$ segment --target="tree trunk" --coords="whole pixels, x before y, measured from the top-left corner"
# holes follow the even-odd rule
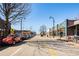
[[[11,29],[8,28],[8,24],[9,22],[7,18],[6,17],[5,26],[5,30],[4,34],[5,38],[10,32],[9,30]]]

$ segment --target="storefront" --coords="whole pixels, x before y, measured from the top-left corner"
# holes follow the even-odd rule
[[[57,29],[56,33],[57,31],[57,36],[59,36],[65,39],[69,38],[67,37],[69,36],[73,36],[75,32],[73,31],[75,31],[75,27],[73,26],[75,21],[77,20],[71,20],[67,19],[61,23],[57,25]],[[76,33],[79,34],[78,31],[77,29],[77,31]],[[77,28],[78,29],[79,27]]]
[[[63,21],[62,23],[58,24],[57,23],[56,29],[57,27],[56,34],[56,35],[60,37],[61,38],[62,36],[62,38],[67,36],[67,20]]]

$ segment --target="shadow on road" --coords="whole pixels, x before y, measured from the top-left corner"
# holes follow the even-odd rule
[[[1,51],[9,47],[10,46],[3,46],[5,47],[1,47],[0,50]]]
[[[1,51],[10,47],[13,47],[21,45],[26,43],[26,41],[22,41],[22,42],[17,43],[14,45],[7,45],[0,48],[0,52]]]
[[[26,43],[26,41],[21,41],[23,42],[20,42],[12,46],[18,46]]]

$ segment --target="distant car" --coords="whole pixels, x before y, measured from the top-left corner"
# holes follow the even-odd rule
[[[20,36],[22,40],[26,40],[26,35],[22,35]]]
[[[27,34],[23,34],[25,35],[22,35],[22,39],[25,40],[29,39],[31,37]]]
[[[33,35],[29,34],[29,38],[33,37],[31,36]]]
[[[27,36],[28,40],[30,37],[30,35],[28,33]]]
[[[31,34],[32,36],[33,37],[37,34],[34,32]]]

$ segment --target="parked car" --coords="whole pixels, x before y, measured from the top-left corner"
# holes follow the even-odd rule
[[[2,43],[9,45],[15,44],[15,43],[23,41],[22,40],[22,39],[19,35],[15,34],[16,35],[9,35],[1,41],[4,42]]]
[[[23,40],[19,37],[17,37],[14,39],[16,43],[19,42],[21,42]]]
[[[16,43],[19,42],[23,41],[22,40],[20,36],[18,35],[13,35],[16,37],[14,39]]]
[[[31,36],[33,35],[29,34],[29,38],[33,37]]]
[[[36,32],[32,32],[32,36],[33,38],[36,34]]]
[[[25,40],[24,39],[23,35],[19,33],[20,34],[16,33],[15,36],[15,37],[19,37],[21,40]]]
[[[22,39],[25,40],[29,39],[31,37],[27,34],[23,34],[25,35],[22,35]]]
[[[8,45],[11,44],[9,45],[15,44],[15,40],[13,39],[15,39],[14,35],[8,35],[6,38],[2,39],[2,42]]]

